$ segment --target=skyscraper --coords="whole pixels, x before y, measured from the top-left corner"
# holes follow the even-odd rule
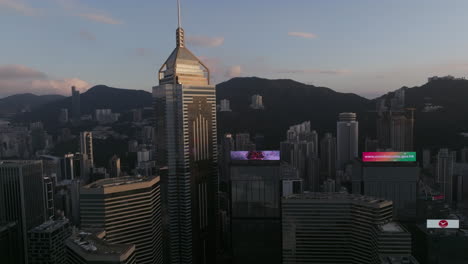
[[[233,259],[233,264],[276,263],[281,263],[281,232],[280,205],[281,189],[280,178],[281,176],[280,161],[266,160],[232,160],[230,163],[230,174],[231,216],[231,228]]]
[[[320,145],[320,152],[321,170],[325,173],[327,177],[329,177],[333,179],[335,178],[336,166],[336,138],[330,133],[326,133],[322,139]]]
[[[358,194],[386,199],[394,202],[393,203],[394,217],[398,217],[398,219],[414,219],[416,216],[416,210],[417,188],[420,172],[420,168],[416,162],[369,162],[355,161],[353,165],[352,176],[352,192]]]
[[[410,234],[397,223],[392,222],[392,202],[387,200],[365,196],[340,193],[305,193],[282,198],[282,245],[283,263],[351,263],[364,264],[379,263],[380,255],[409,255],[411,251],[411,245]]]
[[[445,195],[445,199],[447,203],[451,204],[453,200],[453,196],[454,192],[453,188],[454,180],[454,165],[456,161],[456,151],[450,151],[447,149],[440,149],[437,158],[437,165],[436,182],[439,186],[441,192]]]
[[[81,115],[81,111],[80,92],[75,88],[77,87],[73,86],[71,87],[72,91],[72,117],[75,122],[80,121]]]
[[[213,263],[216,252],[216,218],[218,178],[217,173],[217,133],[216,110],[216,95],[215,86],[210,84],[210,73],[207,67],[185,47],[185,35],[179,21],[179,26],[176,31],[176,47],[159,71],[159,86],[153,87],[153,92],[156,114],[156,121],[157,159],[159,167],[168,167],[168,175],[162,175],[164,207],[167,211],[166,230],[168,246],[167,263]]]
[[[4,197],[0,201],[0,222],[16,222],[18,226],[18,230],[19,240],[21,244],[21,263],[28,263],[27,258],[27,231],[32,228],[44,222],[46,213],[44,198],[44,187],[42,173],[42,161],[30,161],[22,160],[20,161],[0,161],[0,197]]]
[[[114,155],[109,161],[109,173],[111,178],[116,178],[121,176],[120,158],[118,156]]]
[[[356,121],[356,113],[339,113],[339,120],[337,123],[337,169],[343,169],[345,165],[355,159],[358,155],[358,121]]]
[[[236,150],[241,151],[255,150],[256,146],[255,145],[250,139],[250,134],[248,133],[237,133],[235,137],[235,142]]]
[[[19,239],[18,230],[18,226],[16,222],[10,222],[8,223],[0,223],[0,263],[21,263],[22,255],[21,246],[21,242]]]
[[[122,177],[99,180],[80,189],[81,228],[93,228],[104,229],[107,235],[106,239],[109,243],[122,244],[132,243],[136,245],[136,258],[138,263],[145,264],[145,263],[158,264],[162,263],[162,234],[160,188],[159,177]]]
[[[93,141],[92,132],[85,131],[80,133],[80,153],[83,154],[87,155],[90,167],[94,167],[94,163],[93,146]]]

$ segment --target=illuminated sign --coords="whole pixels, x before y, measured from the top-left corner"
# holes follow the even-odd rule
[[[443,195],[435,195],[437,196],[432,196],[432,200],[444,200],[445,198],[445,196]]]
[[[363,156],[362,160],[365,162],[415,162],[416,160],[416,152],[363,152]]]
[[[280,151],[231,151],[231,160],[280,160]]]
[[[436,219],[428,219],[427,222],[427,228],[447,229],[458,229],[459,227],[459,220],[454,220]]]

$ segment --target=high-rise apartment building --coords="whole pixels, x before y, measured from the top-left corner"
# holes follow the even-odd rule
[[[122,177],[99,180],[80,189],[80,202],[81,224],[81,228],[94,228],[103,229],[106,233],[106,242],[117,244],[135,244],[136,248],[136,258],[137,262],[142,264],[149,263],[162,263],[162,235],[160,187],[160,181],[159,177]]]
[[[320,163],[318,157],[318,135],[316,131],[311,129],[310,120],[297,125],[291,126],[287,132],[287,140],[280,143],[281,160],[291,166],[291,168],[297,171],[299,178],[303,179],[303,189],[309,191],[319,191],[320,183],[320,170],[319,172]]]
[[[342,169],[349,163],[358,157],[358,121],[356,121],[356,113],[340,113],[339,116],[339,120],[337,123],[337,168]]]
[[[218,111],[223,112],[230,112],[232,111],[230,107],[230,101],[226,99],[222,99],[221,101],[220,99],[220,110]]]
[[[454,190],[454,167],[456,160],[456,151],[450,151],[447,149],[440,149],[438,153],[437,158],[436,182],[439,186],[441,192],[444,194],[446,202],[450,204],[453,202]]]
[[[249,133],[237,133],[235,137],[235,142],[236,150],[241,151],[246,151],[255,150],[256,148],[255,144],[251,141]]]
[[[354,263],[361,264],[372,263],[379,264],[381,254],[411,254],[411,243],[408,232],[397,223],[392,222],[392,202],[387,200],[365,196],[342,193],[303,193],[282,198],[282,251],[284,264],[293,263]]]
[[[60,111],[59,118],[59,122],[63,124],[67,123],[69,120],[69,118],[68,109],[61,109]]]
[[[114,155],[109,161],[109,174],[111,178],[116,178],[121,176],[121,172],[120,159],[118,156]]]
[[[71,87],[72,93],[72,118],[75,122],[80,121],[81,115],[81,108],[80,95],[80,91],[77,90],[75,86],[73,86]]]
[[[58,218],[49,220],[38,226],[28,231],[28,258],[30,263],[67,263],[67,260],[65,244],[65,240],[69,238],[71,234],[70,222],[65,218]]]
[[[36,161],[21,160],[15,161],[5,161],[0,161],[0,197],[4,197],[0,201],[0,222],[16,222],[18,227],[18,233],[21,249],[21,253],[19,257],[22,263],[28,263],[27,258],[27,231],[32,228],[44,222],[46,214],[44,198],[44,187],[42,171],[42,161]]]
[[[116,244],[108,242],[106,238],[107,233],[105,231],[83,230],[75,230],[70,238],[65,241],[65,243],[67,254],[67,263],[72,264],[135,264],[141,262],[137,262],[135,245],[131,244]]]
[[[85,131],[80,133],[80,153],[86,155],[89,161],[91,167],[94,167],[94,162],[93,145],[93,141],[92,132]]]
[[[157,156],[158,167],[168,167],[167,175],[161,174],[163,185],[163,202],[167,215],[165,230],[167,236],[164,240],[168,243],[167,263],[213,263],[216,252],[216,222],[218,181],[217,170],[217,132],[216,109],[216,93],[215,86],[210,84],[210,73],[208,68],[191,52],[185,47],[185,33],[180,24],[176,31],[176,47],[159,71],[159,86],[153,87],[153,95],[156,114],[156,134]]]
[[[251,97],[251,103],[250,107],[257,110],[264,109],[263,101],[263,97],[260,95],[256,94]]]

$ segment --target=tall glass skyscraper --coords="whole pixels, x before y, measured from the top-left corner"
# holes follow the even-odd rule
[[[165,231],[165,255],[166,263],[214,263],[216,251],[216,213],[218,181],[217,170],[217,133],[216,110],[216,95],[215,86],[210,84],[210,74],[208,68],[194,55],[185,47],[184,32],[179,22],[179,26],[176,31],[176,47],[159,71],[159,86],[153,87],[153,94],[156,116],[156,131],[157,161],[160,168],[167,167],[166,174],[161,172]]]
[[[356,113],[339,113],[339,120],[337,123],[337,169],[343,169],[344,166],[358,156],[358,121],[356,121]]]

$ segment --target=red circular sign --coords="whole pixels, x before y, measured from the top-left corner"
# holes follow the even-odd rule
[[[446,220],[443,220],[439,221],[439,226],[442,228],[446,228],[448,226],[448,222]]]

